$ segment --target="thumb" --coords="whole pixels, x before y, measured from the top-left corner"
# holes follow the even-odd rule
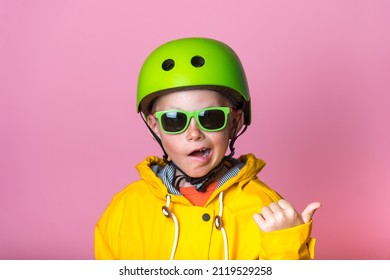
[[[308,223],[312,218],[316,210],[322,206],[320,202],[312,202],[314,203],[310,203],[303,211],[301,215],[302,219],[303,219],[304,223]]]

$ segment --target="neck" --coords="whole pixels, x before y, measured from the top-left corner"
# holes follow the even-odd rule
[[[211,179],[209,183],[216,182],[214,181],[219,181],[222,177],[228,170],[229,169],[225,166],[224,165],[215,176]],[[189,182],[185,180],[181,180],[179,187],[193,187],[194,185]],[[175,175],[178,176],[183,176],[183,175],[177,168],[176,171]]]
[[[215,180],[215,177],[221,174],[223,174],[222,171],[225,167],[224,163],[230,158],[231,158],[234,153],[234,149],[232,149],[230,154],[228,156],[224,156],[224,157],[220,163],[206,174],[204,176],[195,178],[191,177],[183,171],[172,161],[169,162],[171,163],[176,170],[176,175],[173,180],[172,184],[175,189],[178,190],[182,183],[182,181],[186,181],[192,185],[195,185],[197,190],[203,192],[205,191],[208,184],[213,180]]]

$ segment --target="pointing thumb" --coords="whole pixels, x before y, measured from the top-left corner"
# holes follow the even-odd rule
[[[312,202],[314,203],[310,203],[303,211],[301,215],[302,219],[303,219],[304,223],[308,223],[312,218],[312,217],[317,209],[321,207],[321,203],[319,202]]]

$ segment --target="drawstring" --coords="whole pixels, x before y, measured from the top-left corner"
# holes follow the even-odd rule
[[[172,217],[175,227],[174,240],[171,253],[170,260],[173,260],[175,255],[176,250],[178,241],[179,228],[178,221],[176,217],[173,212],[169,210],[170,200],[171,198],[169,194],[167,194],[166,197],[167,199],[166,206],[163,206],[162,209],[163,214],[168,218]]]
[[[175,228],[174,239],[171,253],[170,260],[173,260],[176,252],[178,242],[179,228],[178,220],[177,219],[173,212],[169,209],[171,198],[169,194],[166,195],[167,200],[166,205],[162,207],[162,211],[165,217],[173,219]],[[229,259],[228,250],[228,244],[227,235],[225,230],[223,226],[222,218],[223,214],[223,193],[222,191],[219,195],[219,200],[220,204],[219,215],[216,216],[214,222],[215,220],[215,227],[219,230],[221,231],[223,237],[224,247],[224,259],[227,260]]]
[[[218,230],[221,230],[224,242],[224,259],[227,260],[229,259],[228,250],[228,246],[227,235],[225,230],[223,226],[222,218],[223,212],[223,192],[220,192],[219,197],[220,207],[219,216],[218,214],[215,218],[215,225]]]

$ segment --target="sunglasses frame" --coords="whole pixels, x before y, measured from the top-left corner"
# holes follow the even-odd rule
[[[205,108],[191,112],[186,111],[182,110],[168,110],[155,112],[153,115],[157,119],[162,130],[167,134],[180,134],[187,130],[190,123],[192,117],[194,117],[198,126],[204,131],[209,132],[215,132],[223,130],[225,128],[228,121],[228,117],[229,113],[234,109],[230,107],[207,107],[209,108]],[[219,128],[215,129],[208,129],[204,127],[201,123],[199,119],[199,114],[206,111],[210,111],[208,110],[219,110],[223,112],[225,120],[223,126]],[[163,125],[162,120],[162,116],[167,113],[171,112],[181,113],[185,114],[187,118],[185,126],[181,130],[176,132],[172,132],[166,131]]]

